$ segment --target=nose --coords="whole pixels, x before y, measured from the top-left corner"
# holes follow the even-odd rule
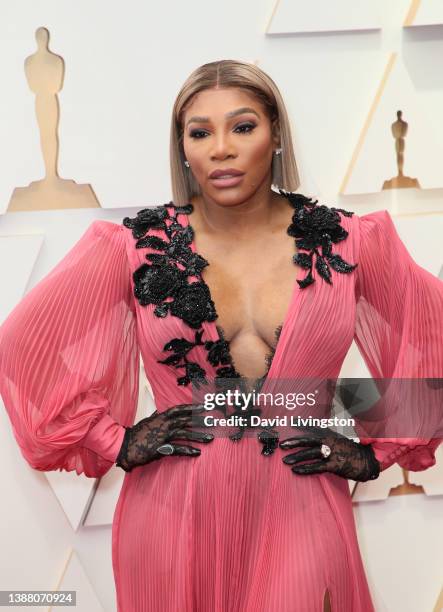
[[[211,153],[211,159],[224,159],[228,157],[235,157],[236,154],[235,149],[229,134],[227,134],[220,132],[215,135],[212,141],[213,145]]]

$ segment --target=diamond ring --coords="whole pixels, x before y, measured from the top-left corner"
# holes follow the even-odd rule
[[[323,443],[320,450],[324,458],[327,458],[331,453],[331,448],[328,446],[324,444]]]

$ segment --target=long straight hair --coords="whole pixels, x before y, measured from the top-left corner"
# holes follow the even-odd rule
[[[272,184],[287,191],[295,191],[301,186],[294,151],[290,123],[283,99],[275,82],[263,71],[253,64],[234,60],[221,60],[202,65],[192,72],[181,88],[176,98],[173,108],[170,135],[170,166],[173,201],[176,205],[189,203],[192,196],[201,194],[201,189],[191,170],[184,165],[185,158],[183,144],[183,117],[194,96],[201,91],[208,89],[233,87],[241,89],[254,96],[263,106],[273,126],[278,125],[280,133],[280,146],[283,152],[279,155],[273,155],[272,166]]]

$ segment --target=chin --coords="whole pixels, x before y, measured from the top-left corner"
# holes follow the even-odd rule
[[[257,189],[253,188],[247,190],[243,189],[229,188],[219,190],[212,188],[206,192],[209,197],[217,203],[223,206],[231,206],[238,205],[244,202],[253,196],[256,190]]]

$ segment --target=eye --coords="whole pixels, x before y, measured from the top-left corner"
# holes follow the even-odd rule
[[[240,125],[235,128],[236,130],[239,129],[249,128],[247,132],[240,132],[243,133],[248,133],[252,132],[255,127],[256,127],[255,124],[247,123],[249,124],[244,124]]]
[[[198,134],[202,134],[206,133],[201,130],[194,130],[189,133],[189,135],[190,137],[196,139],[200,139],[200,136],[199,138]]]
[[[252,123],[246,123],[240,125],[235,128],[235,130],[245,130],[245,131],[238,132],[242,134],[250,133],[255,129],[256,125]],[[201,139],[200,134],[204,135],[208,133],[202,130],[193,130],[189,133],[189,137],[196,139]]]

